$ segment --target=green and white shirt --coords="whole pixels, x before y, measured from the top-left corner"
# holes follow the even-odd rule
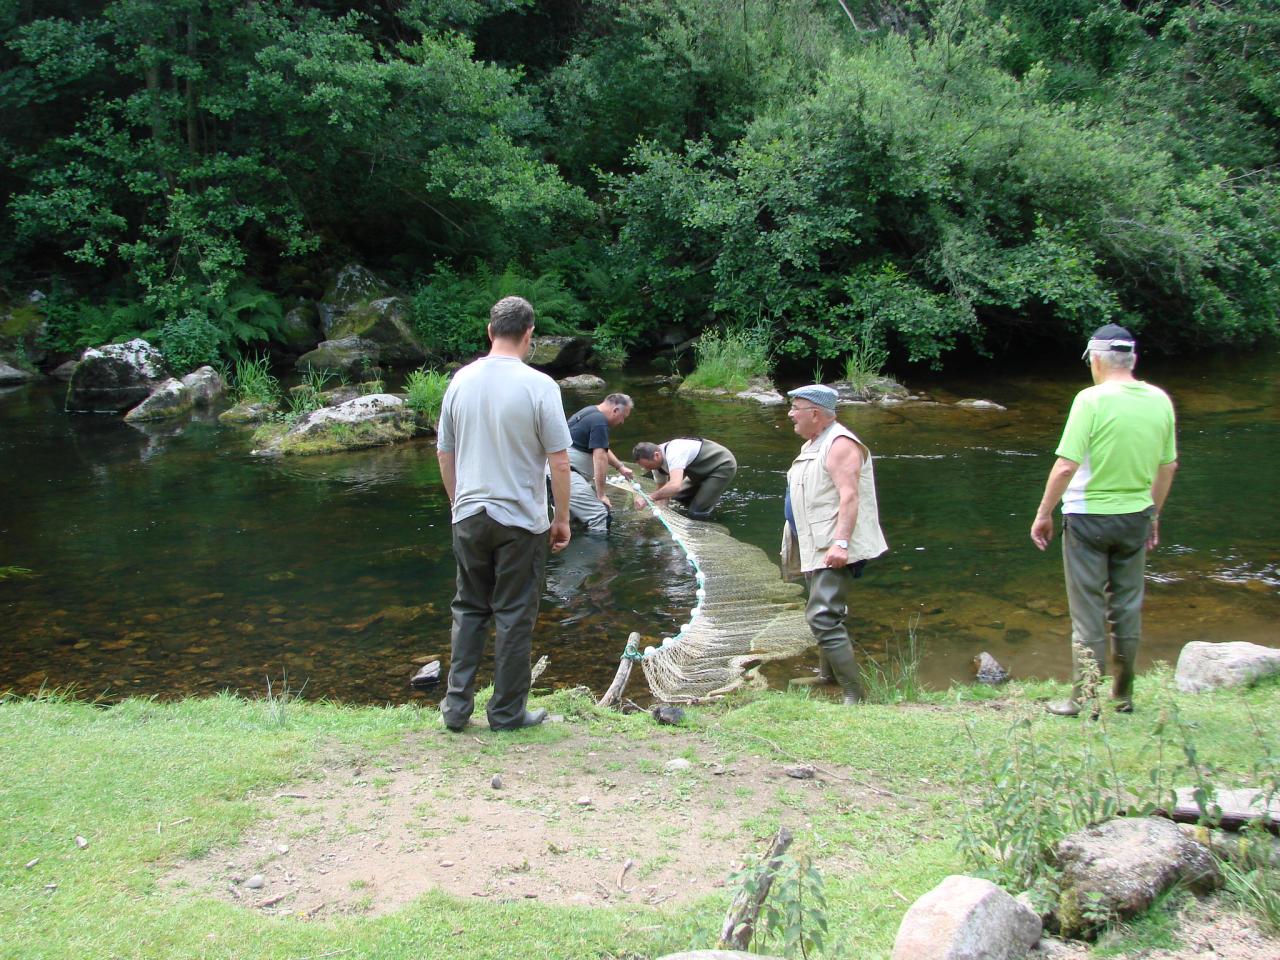
[[[1152,505],[1151,488],[1159,466],[1176,461],[1175,418],[1172,404],[1165,391],[1142,381],[1109,381],[1082,390],[1074,399],[1056,455],[1080,464],[1063,496],[1062,511],[1068,514],[1123,514],[1140,512]]]

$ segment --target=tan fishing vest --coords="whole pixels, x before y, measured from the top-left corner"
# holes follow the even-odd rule
[[[803,445],[787,476],[797,534],[793,536],[789,524],[784,524],[782,558],[784,576],[820,569],[834,537],[839,507],[839,493],[826,467],[826,458],[832,444],[838,437],[849,437],[861,448],[863,459],[859,482],[859,507],[853,530],[850,536],[848,555],[850,563],[877,557],[887,551],[888,546],[880,527],[871,451],[859,438],[838,422],[834,422],[823,433]]]

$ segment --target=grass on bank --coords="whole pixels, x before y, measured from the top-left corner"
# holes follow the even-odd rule
[[[575,907],[465,900],[434,892],[387,916],[305,920],[265,916],[237,906],[161,889],[157,882],[171,864],[234,842],[260,815],[255,798],[306,777],[319,757],[339,744],[376,755],[407,736],[448,763],[450,743],[434,711],[415,707],[355,708],[325,703],[254,701],[224,696],[166,704],[140,698],[107,708],[55,696],[0,702],[0,810],[0,856],[8,869],[0,872],[0,956],[62,960],[84,956],[293,958],[308,956],[511,958],[655,957],[681,949],[711,947],[733,888],[676,907]],[[1069,755],[1086,725],[1032,713],[1032,698],[1061,694],[1061,684],[1012,684],[1001,701],[971,699],[967,689],[925,695],[922,704],[847,708],[799,694],[752,694],[692,710],[679,731],[658,727],[644,714],[626,717],[601,711],[563,691],[541,700],[568,723],[509,736],[484,735],[494,756],[517,750],[521,763],[537,762],[539,751],[573,730],[603,741],[689,738],[713,745],[727,756],[757,755],[781,762],[804,761],[830,772],[824,816],[794,823],[797,853],[846,865],[824,874],[829,926],[823,957],[887,958],[907,904],[965,865],[956,843],[968,806],[983,785],[964,731],[989,744],[1006,738],[1012,714],[1025,710],[1045,750]],[[1256,772],[1257,747],[1242,731],[1280,727],[1280,686],[1273,682],[1255,688],[1178,698],[1181,717],[1194,733],[1197,750],[1221,787],[1248,780]],[[1155,712],[1148,707],[1167,681],[1167,674],[1139,678],[1136,715],[1108,717],[1116,774],[1135,787],[1149,774]],[[739,829],[746,845],[777,828],[779,815],[762,813]],[[78,834],[91,841],[82,851],[73,842]]]
[[[767,327],[742,325],[723,329],[710,328],[700,335],[695,345],[696,367],[683,382],[681,389],[706,390],[723,390],[734,393],[747,389],[750,379],[768,376],[771,364],[770,336]]]

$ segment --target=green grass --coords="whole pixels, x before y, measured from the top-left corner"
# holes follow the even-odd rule
[[[743,391],[751,378],[768,376],[771,367],[769,329],[763,325],[749,326],[740,325],[722,330],[711,328],[703,332],[695,345],[696,367],[681,385],[681,389]]]
[[[256,354],[252,356],[241,355],[236,358],[231,379],[231,392],[235,403],[278,403],[282,397],[282,391],[278,380],[271,374],[269,358],[264,354]]]
[[[433,423],[437,420],[449,381],[448,375],[442,372],[420,368],[409,373],[405,381],[405,389],[408,396],[407,403],[417,414]]]
[[[106,708],[56,695],[0,701],[0,863],[0,958],[55,960],[107,955],[136,958],[354,956],[390,960],[434,953],[472,958],[658,956],[681,949],[711,947],[731,891],[722,890],[694,904],[581,908],[525,902],[478,902],[433,892],[386,916],[338,916],[309,922],[263,915],[194,894],[161,888],[157,881],[175,861],[235,842],[262,814],[255,797],[313,775],[337,750],[378,758],[410,734],[449,755],[436,712],[415,707],[357,708],[291,699],[283,725],[267,703],[224,696],[165,704],[139,698]],[[806,762],[830,772],[821,814],[809,825],[784,803],[762,804],[736,832],[744,838],[769,836],[784,818],[798,833],[796,849],[816,857],[837,856],[847,868],[825,874],[830,933],[824,957],[887,958],[906,906],[950,874],[966,870],[955,844],[964,806],[980,782],[963,732],[968,719],[980,739],[1004,738],[1017,702],[1061,693],[1062,684],[1009,684],[1004,708],[950,691],[925,695],[923,704],[844,707],[798,694],[756,693],[689,710],[682,729],[658,727],[647,717],[602,713],[563,690],[538,701],[570,722],[499,737],[486,734],[483,757],[555,762],[574,730],[605,742],[652,741],[672,757],[696,740],[725,755]],[[1240,731],[1280,726],[1280,685],[1273,681],[1249,689],[1180,697],[1179,709],[1220,786],[1248,778],[1256,760],[1256,745]],[[1139,677],[1136,715],[1108,717],[1120,777],[1136,787],[1148,775],[1156,711],[1150,707],[1168,675]],[[1034,721],[1047,749],[1070,747],[1083,725],[1047,716]],[[613,844],[582,818],[585,844]],[[1146,939],[1164,938],[1162,920],[1151,919]],[[712,787],[732,793],[735,785],[711,780]],[[667,790],[677,781],[653,771]],[[89,847],[77,849],[74,836],[88,837]]]

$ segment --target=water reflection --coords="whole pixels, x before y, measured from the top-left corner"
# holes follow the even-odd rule
[[[269,676],[307,684],[307,695],[376,703],[439,695],[410,692],[407,678],[426,659],[447,656],[453,573],[447,508],[431,443],[422,442],[342,456],[266,461],[251,457],[249,436],[202,417],[180,427],[137,427],[110,416],[68,416],[61,411],[65,387],[37,384],[0,395],[0,565],[31,568],[31,578],[0,580],[0,689],[77,684],[83,692],[175,696],[230,688],[261,693]],[[1008,407],[1005,411],[958,410],[947,405],[855,406],[841,415],[877,454],[882,518],[892,552],[870,566],[851,597],[857,638],[873,652],[902,640],[914,617],[926,646],[925,679],[936,686],[967,677],[972,656],[987,649],[1018,675],[1067,676],[1070,668],[1060,558],[1033,550],[1026,533],[1070,398],[1083,384],[1069,373],[923,385],[941,402],[979,395]],[[1143,662],[1172,658],[1189,639],[1243,639],[1271,643],[1280,606],[1280,554],[1267,519],[1280,452],[1274,357],[1144,372],[1169,390],[1179,407],[1182,466],[1164,517],[1165,545],[1151,557]],[[622,506],[608,538],[579,537],[550,563],[534,653],[550,655],[547,685],[607,685],[628,632],[636,629],[652,643],[686,619],[694,598],[689,568],[657,523]],[[781,409],[692,401],[619,380],[637,399],[636,412],[616,438],[620,450],[639,439],[682,434],[709,435],[734,449],[741,470],[716,515],[741,541],[775,552],[785,472],[799,444]]]

